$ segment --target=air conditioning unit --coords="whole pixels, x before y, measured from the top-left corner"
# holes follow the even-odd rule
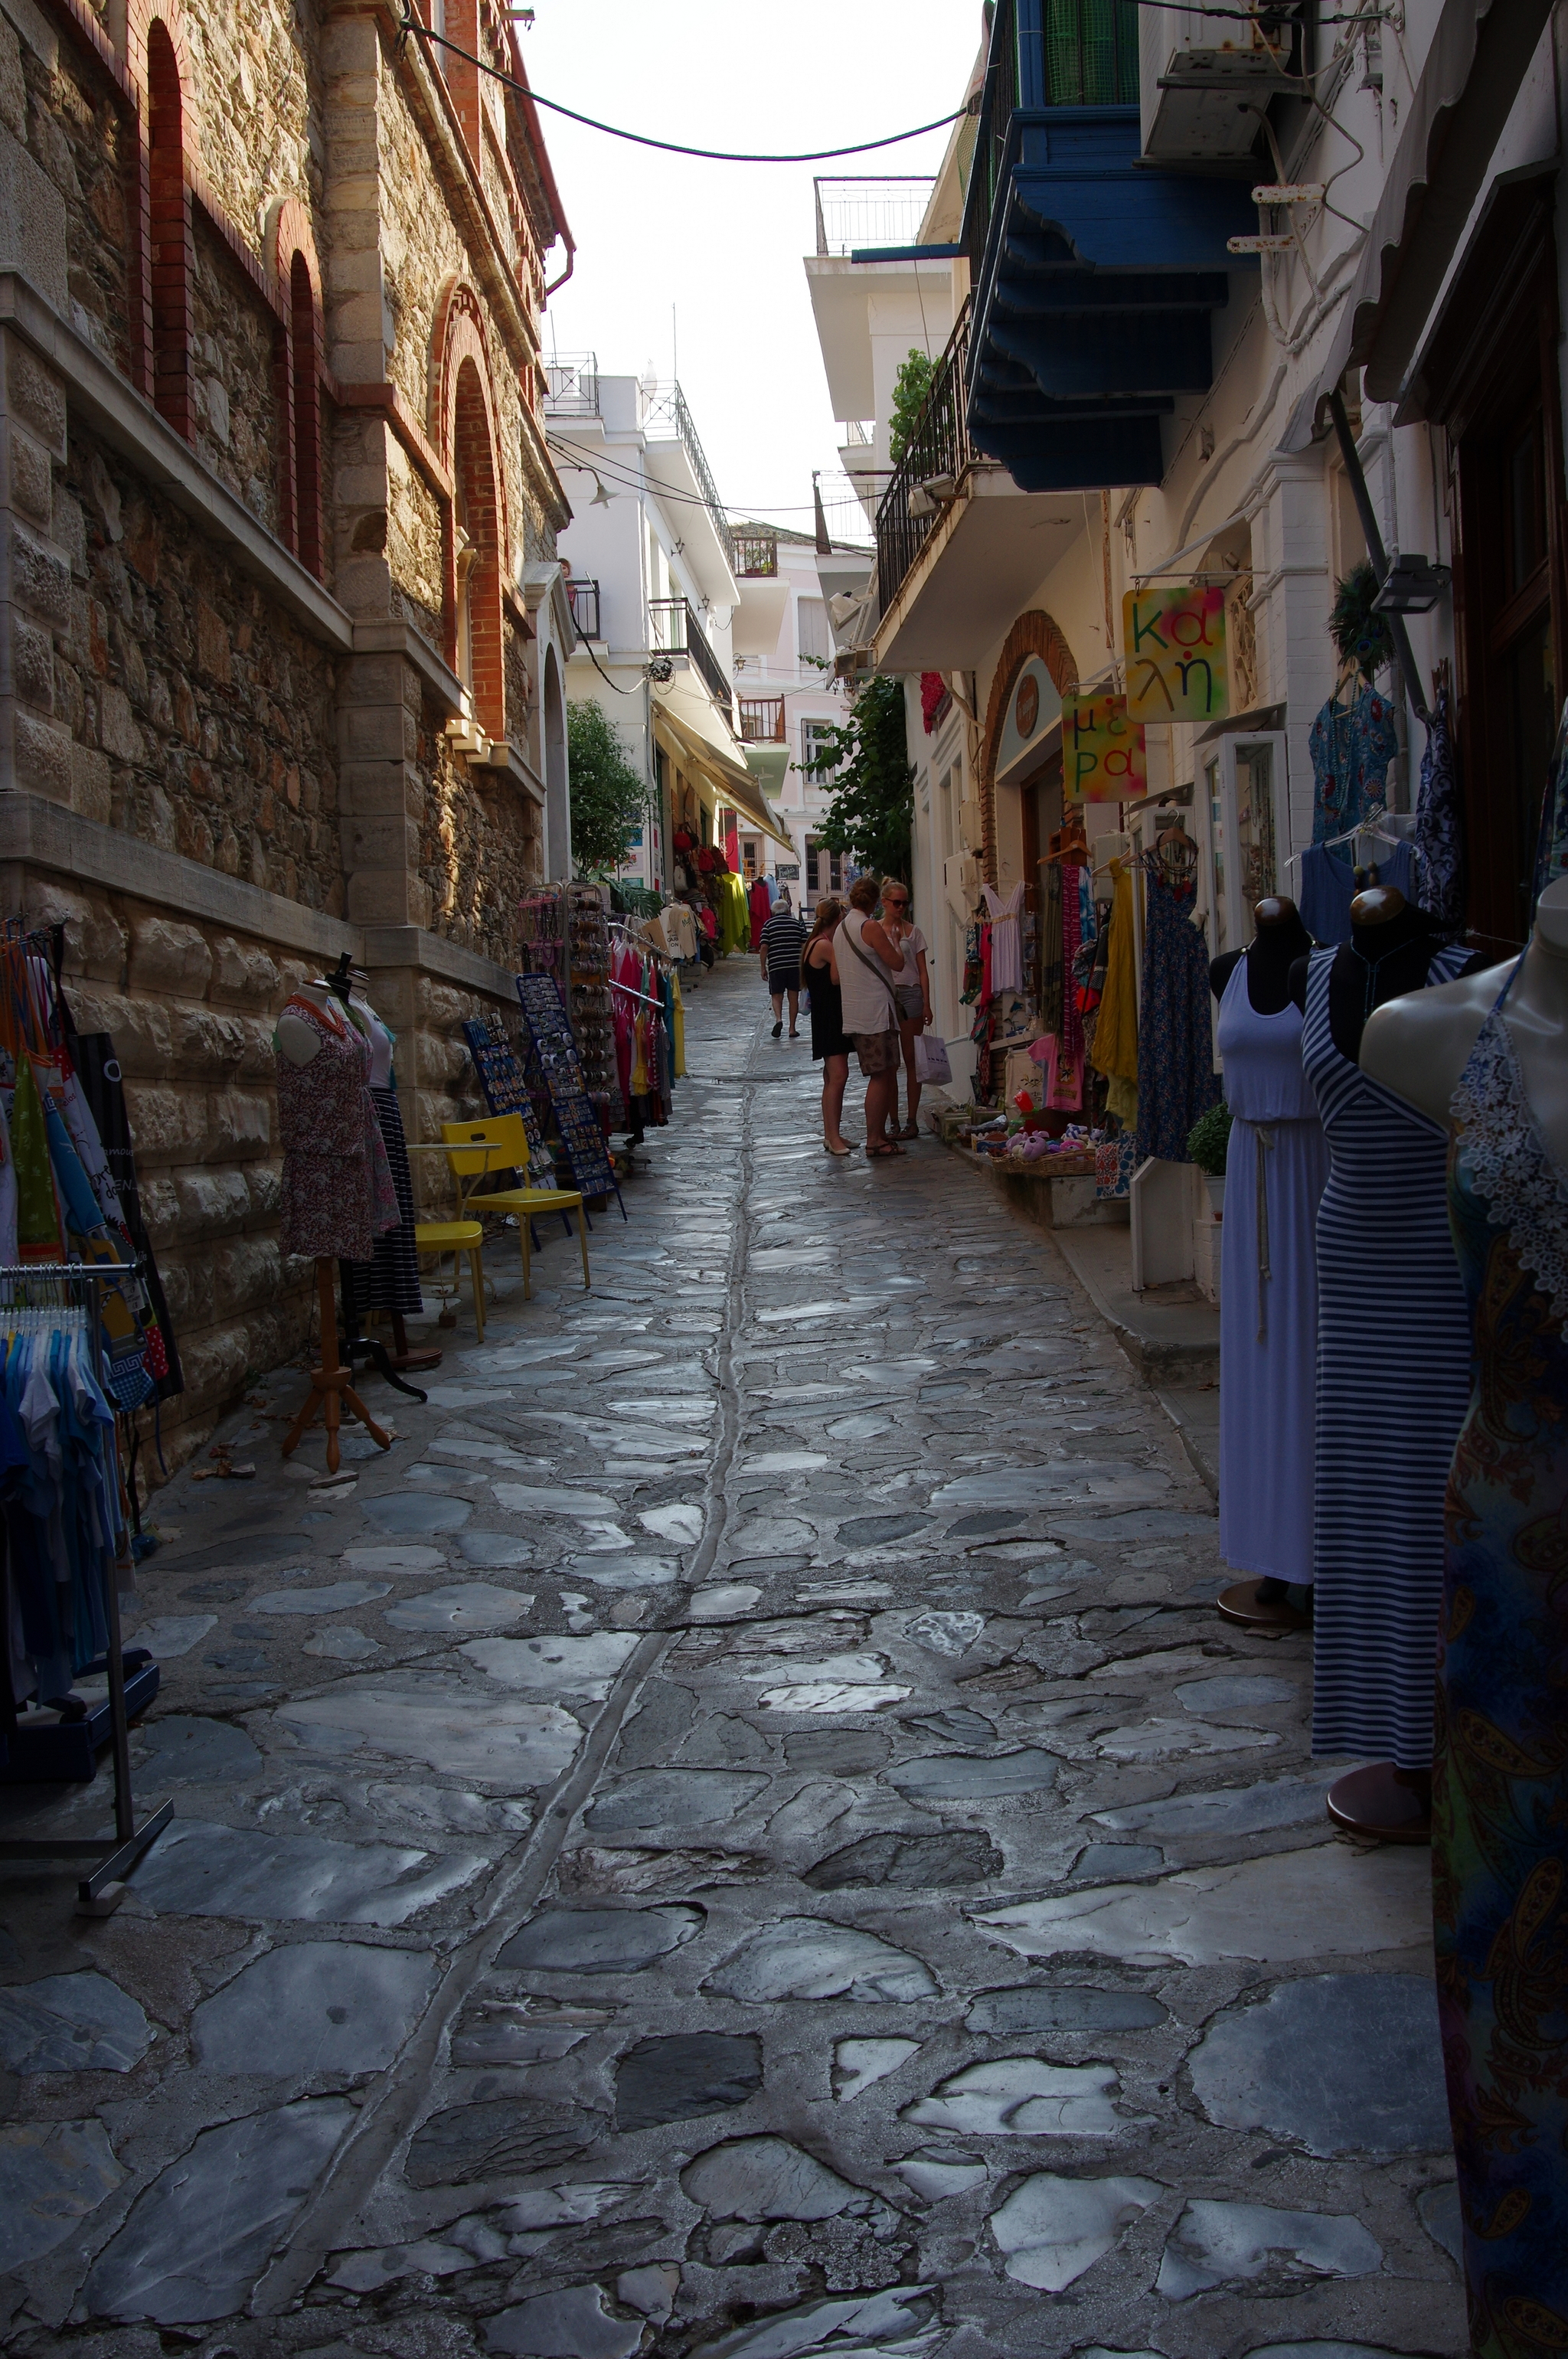
[[[1159,82],[1159,102],[1145,141],[1144,160],[1166,167],[1240,163],[1249,158],[1261,128],[1261,114],[1274,95],[1299,87],[1285,70],[1286,59],[1265,44],[1241,49],[1186,49],[1175,50]]]

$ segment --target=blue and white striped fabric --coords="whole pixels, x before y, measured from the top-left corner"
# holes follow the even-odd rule
[[[1314,1754],[1392,1761],[1403,1769],[1429,1768],[1432,1756],[1436,1637],[1443,1565],[1445,1484],[1470,1396],[1472,1332],[1447,1216],[1445,1132],[1345,1060],[1332,1038],[1329,1013],[1330,971],[1340,951],[1316,951],[1310,963],[1301,1054],[1332,1154],[1332,1169],[1318,1209],[1318,1327],[1314,1499]],[[1453,980],[1473,953],[1447,945],[1432,955],[1428,983]]]

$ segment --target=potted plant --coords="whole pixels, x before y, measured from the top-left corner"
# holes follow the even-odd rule
[[[1225,1167],[1232,1118],[1228,1105],[1222,1101],[1201,1116],[1188,1135],[1187,1150],[1191,1160],[1203,1172],[1212,1207],[1217,1216],[1223,1216]]]

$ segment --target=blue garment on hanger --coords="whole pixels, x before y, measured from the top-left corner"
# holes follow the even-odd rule
[[[1360,823],[1373,808],[1386,804],[1388,766],[1399,750],[1392,704],[1368,685],[1349,707],[1332,695],[1312,723],[1308,744],[1314,781],[1313,843],[1318,844]]]
[[[1463,815],[1449,725],[1447,691],[1440,691],[1431,717],[1422,758],[1412,841],[1417,866],[1419,904],[1446,929],[1457,932],[1464,925],[1464,849]]]
[[[1301,856],[1301,885],[1299,904],[1301,918],[1319,945],[1334,945],[1351,940],[1350,905],[1363,885],[1356,882],[1356,871],[1342,852],[1314,843]],[[1414,859],[1410,842],[1403,841],[1391,847],[1377,846],[1377,883],[1399,889],[1409,901],[1422,905],[1417,886]]]

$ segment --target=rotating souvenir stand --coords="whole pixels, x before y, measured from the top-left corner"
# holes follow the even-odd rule
[[[54,1836],[0,1839],[0,1861],[42,1861],[53,1858],[96,1862],[78,1883],[78,1913],[109,1916],[124,1898],[125,1876],[172,1819],[173,1800],[165,1799],[136,1823],[129,1755],[129,1716],[149,1705],[160,1684],[158,1666],[146,1658],[135,1662],[127,1680],[119,1612],[120,1566],[109,1568],[103,1600],[108,1642],[103,1658],[88,1665],[82,1676],[106,1675],[107,1705],[74,1722],[57,1717],[35,1731],[19,1725],[7,1743],[11,1757],[0,1777],[5,1785],[69,1778],[90,1779],[95,1773],[95,1747],[106,1735],[112,1748],[114,1775],[114,1839],[106,1852],[103,1836]],[[21,1285],[54,1290],[71,1307],[85,1309],[88,1332],[102,1345],[104,1276],[95,1267],[59,1263],[0,1266],[0,1285],[13,1298]],[[117,1428],[113,1429],[116,1495],[119,1489]],[[8,1311],[20,1307],[15,1301],[0,1306],[0,1332]]]
[[[575,1186],[584,1198],[614,1192],[625,1220],[627,1216],[620,1190],[585,1085],[564,997],[554,976],[518,974],[515,982],[529,1038],[546,1082],[561,1148],[572,1166]]]

